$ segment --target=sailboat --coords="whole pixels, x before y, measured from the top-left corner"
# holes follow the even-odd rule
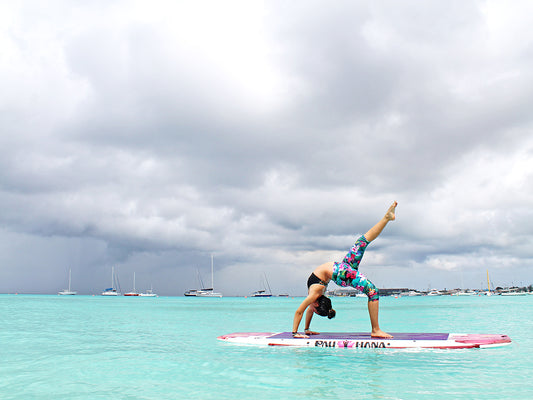
[[[152,284],[150,289],[149,289],[144,293],[140,293],[139,296],[144,297],[157,297],[159,296],[155,293],[153,291]]]
[[[264,288],[265,289],[259,290],[257,291],[252,294],[251,297],[272,297],[272,293],[269,284],[268,280],[265,273],[263,273],[262,282],[261,282]]]
[[[221,293],[218,293],[214,291],[214,270],[213,255],[211,255],[211,271],[212,283],[211,288],[207,288],[199,290],[196,291],[196,297],[223,297]]]
[[[139,293],[136,292],[135,285],[135,271],[133,274],[133,291],[129,292],[124,294],[124,296],[139,296]]]
[[[198,292],[198,289],[188,289],[184,294],[184,296],[191,297],[196,297]],[[202,278],[201,278],[199,270],[197,268],[197,279],[201,289],[202,288],[205,287],[204,286]]]
[[[112,267],[112,287],[110,288],[105,289],[104,292],[101,293],[102,296],[117,296],[121,293],[118,293],[116,288],[115,287],[115,278],[114,267]]]
[[[486,293],[487,296],[491,296],[492,295],[490,286],[489,273],[487,268],[487,281],[488,289]]]
[[[72,291],[71,288],[71,269],[69,269],[69,276],[68,285],[68,289],[65,289],[59,292],[58,291],[58,295],[76,295],[77,293],[76,291]]]
[[[477,295],[477,293],[470,289],[465,290],[464,287],[463,273],[463,269],[462,267],[460,271],[461,273],[461,289],[451,294],[454,296],[472,296]]]

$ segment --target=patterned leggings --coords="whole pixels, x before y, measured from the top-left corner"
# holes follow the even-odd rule
[[[378,290],[374,284],[358,271],[359,265],[367,246],[370,242],[362,235],[355,243],[345,257],[342,262],[338,263],[339,262],[334,263],[332,279],[337,285],[344,287],[351,286],[365,293],[368,297],[368,301],[375,301],[379,300],[379,295]]]

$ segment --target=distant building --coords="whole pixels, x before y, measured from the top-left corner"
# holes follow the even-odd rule
[[[348,287],[344,288],[340,288],[333,290],[328,291],[326,294],[331,296],[350,297],[355,297],[358,293],[362,293],[360,291],[352,287]]]
[[[380,296],[389,296],[400,295],[400,294],[409,292],[412,289],[404,288],[380,288],[379,291]]]
[[[356,289],[351,287],[341,288],[329,291],[325,294],[332,296],[349,297],[354,297],[363,293]],[[412,289],[404,288],[380,288],[379,291],[380,296],[389,296],[400,295],[403,293],[407,293]]]

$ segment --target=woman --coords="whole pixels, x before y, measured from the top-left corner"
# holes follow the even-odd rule
[[[378,321],[379,301],[378,288],[358,271],[360,261],[368,244],[378,237],[388,222],[395,220],[395,209],[398,202],[394,202],[390,207],[384,217],[366,233],[359,238],[341,263],[335,262],[329,262],[321,265],[314,270],[308,280],[308,295],[295,312],[292,334],[296,338],[308,338],[308,335],[319,334],[309,329],[313,313],[332,319],[335,315],[335,311],[331,307],[331,300],[324,296],[328,283],[332,280],[340,286],[351,286],[360,290],[368,296],[368,309],[372,328],[371,337],[392,338],[390,334],[384,332],[380,329]],[[306,308],[305,329],[305,335],[297,332],[304,312]]]

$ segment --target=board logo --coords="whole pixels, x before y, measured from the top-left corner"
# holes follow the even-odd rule
[[[381,341],[344,341],[342,347],[359,348],[385,348],[387,347],[385,342]]]
[[[315,347],[336,347],[336,341],[328,341],[319,340],[315,341]]]
[[[390,344],[383,341],[346,341],[348,340],[342,341],[331,341],[315,340],[315,347],[330,347],[353,348],[386,348]]]

